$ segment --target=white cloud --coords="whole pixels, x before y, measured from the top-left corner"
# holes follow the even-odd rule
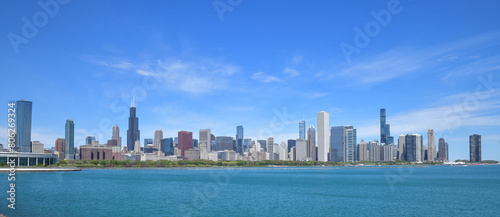
[[[133,64],[129,61],[120,59],[114,60],[110,61],[99,61],[91,60],[91,62],[104,66],[120,69],[133,71],[140,76],[148,76],[155,77],[155,80],[163,87],[172,91],[180,91],[195,94],[201,94],[211,92],[211,91],[225,89],[227,86],[227,77],[232,75],[238,71],[238,67],[220,61],[207,59],[205,60],[192,61],[172,60],[164,60],[166,61],[157,60],[155,64]]]
[[[500,108],[500,89],[496,89],[490,92],[486,91],[469,93],[456,94],[439,99],[437,104],[429,107],[407,111],[388,118],[388,123],[391,124],[391,134],[395,137],[400,134],[414,133],[419,132],[424,132],[428,129],[433,129],[439,133],[452,132],[457,129],[468,127],[500,126],[500,115],[495,114]],[[369,124],[358,127],[359,138],[368,137],[377,137],[379,134],[379,119],[372,119]]]
[[[296,70],[292,68],[287,67],[287,68],[284,69],[284,73],[285,73],[293,77],[300,75],[300,73]]]
[[[252,79],[267,83],[272,82],[281,82],[281,78],[280,80],[279,78],[268,74],[264,72],[257,72],[252,74]]]

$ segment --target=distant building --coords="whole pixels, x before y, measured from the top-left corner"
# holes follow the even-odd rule
[[[119,129],[118,125],[114,125],[112,131],[112,140],[116,140],[117,142],[117,146],[121,148],[122,146],[122,139],[119,135]]]
[[[422,157],[422,136],[418,134],[407,134],[405,138],[406,150],[406,158],[405,156],[406,161],[411,162],[422,162],[423,158]]]
[[[431,162],[435,161],[435,160],[437,156],[436,148],[435,144],[435,140],[434,131],[433,129],[428,129],[428,137],[427,135],[428,140],[427,144],[428,148],[427,161]]]
[[[446,143],[444,138],[440,138],[439,141],[438,146],[438,150],[439,148],[437,155],[438,161],[443,162],[445,162],[447,158],[446,149]]]
[[[275,160],[274,157],[274,139],[273,137],[269,137],[267,140],[267,153],[269,154],[269,158],[267,159],[271,160]]]
[[[102,146],[90,146],[84,145],[86,146],[80,146],[80,156],[81,160],[100,160],[98,161],[105,160],[112,160],[113,158],[113,154],[112,147]]]
[[[154,134],[154,139],[153,144],[155,149],[160,150],[161,150],[161,141],[163,138],[163,133],[161,129],[160,130],[156,130]]]
[[[241,156],[243,153],[243,147],[244,131],[243,126],[237,126],[236,129],[236,152],[240,154]]]
[[[288,153],[290,153],[292,148],[296,146],[296,140],[289,139],[287,142],[288,149]]]
[[[165,153],[164,154],[165,156],[169,156],[174,155],[173,138],[166,138],[161,140],[161,151]]]
[[[10,162],[11,159],[14,159],[15,163],[15,166],[35,166],[39,164],[46,165],[50,165],[55,164],[59,162],[57,155],[53,154],[32,153],[26,152],[13,152],[15,153],[9,152],[0,152],[0,162]]]
[[[308,158],[308,144],[307,140],[303,139],[298,139],[296,140],[295,153],[295,160],[298,161],[306,161]]]
[[[375,141],[371,141],[368,143],[369,155],[369,160],[372,161],[376,162],[381,161],[380,156],[380,145],[378,145],[378,140],[373,140]]]
[[[199,131],[199,142],[198,140],[199,148],[202,149],[206,149],[207,151],[207,153],[211,151],[212,147],[211,146],[211,140],[212,142],[211,135],[211,130],[209,129],[203,129]]]
[[[393,144],[394,142],[394,138],[390,136],[390,125],[386,123],[386,110],[387,109],[383,108],[381,109],[380,110],[380,138],[381,136],[380,144],[388,144],[386,145]]]
[[[16,129],[16,140],[15,138],[16,149],[20,152],[31,152],[31,145],[30,147],[31,140],[31,134],[32,112],[32,102],[24,100],[18,100],[15,107],[16,111],[15,115],[16,115],[15,119],[16,121],[15,125]]]
[[[144,141],[143,147],[145,148],[150,144],[154,146],[154,140],[151,138],[145,138]]]
[[[360,161],[368,161],[369,159],[369,154],[367,146],[367,143],[362,140],[361,141],[357,146],[357,160]]]
[[[140,140],[140,136],[139,123],[138,119],[136,116],[136,109],[134,99],[132,99],[130,110],[130,114],[128,124],[129,122],[129,126],[127,132],[127,147],[128,151],[134,151],[135,145],[135,141]]]
[[[344,162],[346,161],[345,150],[346,150],[344,141],[345,141],[344,137],[345,133],[345,127],[343,126],[332,126],[330,130],[330,134],[331,138],[330,141],[330,145],[331,149],[330,154],[331,155],[330,160],[334,162]]]
[[[313,126],[314,125],[310,125],[307,135],[307,157],[309,157],[309,160],[314,161],[316,161],[317,157],[316,148],[316,132]]]
[[[299,124],[299,139],[303,139],[305,140],[306,138],[305,121],[300,121]]]
[[[233,138],[228,136],[217,136],[215,140],[216,144],[216,148],[215,149],[216,151],[233,150]]]
[[[184,156],[186,159],[187,160],[193,160],[200,159],[200,150],[198,149],[189,149],[184,151]]]
[[[258,139],[257,144],[259,147],[258,153],[259,152],[264,151],[262,152],[267,152],[267,141],[265,140],[259,140]]]
[[[243,143],[244,151],[246,152],[250,152],[251,147],[253,146],[253,143],[252,139],[247,139],[249,138],[245,139],[244,138]]]
[[[185,150],[192,149],[193,142],[192,141],[193,137],[192,136],[192,132],[184,131],[179,131],[178,134],[178,138],[179,144],[178,142],[178,147],[181,151],[181,156],[185,157],[184,156],[184,152]]]
[[[357,161],[357,150],[356,146],[357,142],[357,130],[350,126],[337,126],[331,127],[330,138],[330,145],[331,149],[330,154],[330,160],[336,162],[352,162]]]
[[[56,138],[55,145],[55,150],[61,152],[63,152],[64,154],[65,148],[65,139],[63,138],[58,138],[57,140]],[[64,159],[63,157],[62,159]]]
[[[278,147],[279,160],[288,161],[289,159],[289,155],[288,157],[289,152],[288,151],[288,147],[287,142],[286,144],[283,140]]]
[[[393,145],[381,145],[380,148],[380,161],[393,161]]]
[[[86,145],[91,145],[92,143],[92,141],[96,141],[96,138],[93,136],[87,136],[86,139]]]
[[[74,156],[75,155],[74,150],[74,124],[73,120],[69,119],[66,120],[65,131],[65,159],[68,160],[73,160],[75,159]]]
[[[317,160],[320,161],[324,162],[328,161],[329,145],[330,147],[329,136],[329,113],[324,111],[322,111],[317,114],[318,124],[318,133],[317,131],[318,136],[317,141],[318,139],[318,147]]]
[[[398,144],[397,159],[405,161],[406,159],[406,136],[404,135],[400,135],[398,140]]]
[[[35,141],[31,142],[31,153],[43,154],[44,152],[44,144],[39,142],[40,141]]]
[[[469,145],[470,161],[473,162],[480,162],[482,161],[481,150],[481,135],[476,134],[472,134],[474,135],[469,136]]]
[[[193,141],[193,149],[199,149],[199,147],[198,140],[196,139],[191,140]]]

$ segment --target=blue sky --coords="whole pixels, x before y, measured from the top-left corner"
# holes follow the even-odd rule
[[[179,130],[193,131],[196,139],[200,129],[210,128],[216,136],[235,136],[237,125],[244,125],[246,138],[261,139],[273,135],[277,142],[298,137],[298,122],[302,119],[316,127],[316,113],[323,110],[330,112],[330,126],[351,125],[358,129],[358,143],[362,138],[366,141],[379,138],[379,108],[385,108],[393,136],[410,133],[422,133],[427,144],[427,129],[434,129],[437,138],[444,137],[449,144],[450,159],[468,159],[468,136],[475,133],[482,135],[482,158],[500,160],[500,54],[499,1],[439,1],[431,3],[420,1],[230,1],[76,1],[62,2],[50,7],[48,15],[36,1],[10,1],[0,1],[0,68],[4,91],[0,98],[5,103],[22,98],[33,101],[32,140],[38,140],[51,148],[56,138],[64,136],[65,119],[74,119],[76,131],[76,145],[82,145],[86,135],[94,135],[103,143],[110,138],[112,125],[118,124],[125,145],[130,97],[135,96],[142,139],[154,137],[154,130],[162,128],[165,137],[175,137]],[[340,46],[348,44],[354,49],[351,54],[345,54]],[[6,134],[1,134],[0,143],[6,144]],[[30,31],[29,25],[36,27],[36,32]],[[380,14],[380,22],[372,14]],[[6,114],[1,120],[7,124]],[[6,124],[1,129],[6,132]]]

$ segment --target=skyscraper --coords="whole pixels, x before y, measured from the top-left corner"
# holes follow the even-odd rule
[[[304,139],[298,139],[296,140],[295,155],[295,159],[298,161],[304,161],[308,159],[308,153],[309,151],[307,141]]]
[[[406,158],[405,156],[406,161],[411,162],[422,162],[422,136],[418,134],[407,134],[405,138],[406,152]]]
[[[66,120],[65,129],[65,159],[68,160],[74,160],[74,124],[73,120],[69,119]]]
[[[92,143],[92,141],[96,141],[96,138],[93,136],[87,136],[85,142],[86,140],[86,145],[91,145]]]
[[[59,152],[65,152],[65,139],[63,138],[58,138],[57,140],[56,138],[55,145],[55,150]]]
[[[32,101],[20,100],[16,102],[16,141],[15,139],[16,149],[20,152],[31,152],[31,134],[32,112]]]
[[[233,138],[228,136],[217,136],[215,140],[216,144],[216,151],[233,150]]]
[[[243,155],[243,141],[244,137],[243,126],[237,126],[236,129],[236,152],[240,154],[241,155]]]
[[[311,124],[308,130],[307,137],[307,157],[309,157],[311,161],[316,161],[317,157],[316,152],[316,132],[312,124]]]
[[[178,149],[181,150],[181,156],[185,157],[184,156],[184,154],[185,150],[192,149],[193,142],[192,141],[192,132],[184,131],[179,131],[178,134]]]
[[[166,138],[161,140],[161,149],[165,156],[169,156],[174,155],[173,140],[173,138]]]
[[[434,130],[432,129],[428,129],[428,144],[427,142],[428,149],[428,153],[427,157],[429,162],[433,162],[435,159],[437,155],[436,150],[435,141]]]
[[[138,119],[136,116],[136,111],[134,99],[132,99],[130,110],[129,124],[127,132],[127,147],[128,151],[134,151],[135,141],[140,140],[140,135]]]
[[[443,162],[447,159],[446,152],[446,145],[445,140],[444,138],[440,138],[438,144],[438,149],[439,149],[437,154],[438,160],[439,161]]]
[[[122,143],[122,139],[119,135],[119,129],[118,125],[114,125],[112,131],[112,140],[116,140],[117,142],[118,147],[122,148],[121,147]]]
[[[289,153],[290,153],[292,148],[296,146],[296,140],[289,139],[287,142],[288,152]]]
[[[269,160],[274,160],[274,139],[273,137],[269,137],[267,140],[267,152],[269,155]]]
[[[203,129],[199,131],[199,143],[198,141],[199,147],[200,149],[204,149],[208,152],[207,153],[211,151],[211,130],[209,129]],[[200,153],[202,153],[201,151]],[[204,159],[203,157],[202,159]]]
[[[368,161],[369,159],[369,154],[367,148],[367,143],[362,140],[361,141],[357,146],[357,160],[360,161]]]
[[[383,109],[380,109],[380,144],[381,146],[384,142],[387,146],[389,144],[393,144],[394,142],[394,138],[390,136],[390,125],[386,123],[386,112],[385,108],[381,108]]]
[[[346,148],[345,151],[346,161],[349,162],[353,162],[357,161],[357,151],[356,147],[357,141],[357,130],[355,129],[351,126],[346,126],[345,129],[345,137],[344,135],[345,140],[344,143]]]
[[[318,124],[318,158],[317,156],[318,161],[322,161],[324,162],[328,161],[329,141],[329,113],[325,112],[326,111],[322,111],[317,114]]]
[[[482,160],[481,157],[481,135],[476,134],[472,134],[474,135],[469,136],[469,143],[470,161],[473,162],[479,162]]]
[[[344,162],[346,161],[345,150],[346,150],[344,140],[345,131],[345,127],[343,126],[333,126],[335,127],[331,127],[331,138],[330,142],[331,150],[331,155],[330,160],[334,162]]]
[[[406,139],[405,135],[400,135],[398,140],[398,144],[397,159],[402,160],[406,160]]]
[[[261,150],[265,152],[267,152],[267,149],[266,140],[258,140],[257,143],[259,147],[258,152],[260,152]]]
[[[305,121],[300,121],[299,124],[299,139],[304,139],[305,141],[306,137],[305,126]]]
[[[157,149],[159,151],[163,151],[161,147],[161,141],[163,138],[163,133],[161,129],[160,130],[156,130],[154,134],[154,142],[153,144],[155,149]]]

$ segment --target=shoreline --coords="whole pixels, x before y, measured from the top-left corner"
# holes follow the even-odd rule
[[[81,168],[69,167],[62,167],[64,168],[59,167],[49,168],[23,167],[15,167],[15,172],[64,172],[75,171],[79,171],[83,170]],[[11,168],[0,168],[0,173],[10,173]]]
[[[382,168],[386,169],[391,168],[427,168],[433,166],[443,166],[458,167],[477,166],[498,165],[500,164],[489,164],[467,165],[444,165],[441,164],[437,165],[376,165],[354,166],[223,166],[201,167],[54,167],[48,168],[26,167],[16,167],[15,170],[17,172],[70,172],[74,171],[95,170],[225,170],[258,169],[371,169]],[[0,168],[0,173],[10,173],[10,168],[6,167],[4,168]]]

